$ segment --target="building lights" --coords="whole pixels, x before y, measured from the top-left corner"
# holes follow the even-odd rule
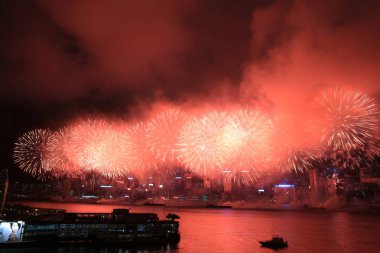
[[[275,188],[293,188],[296,186],[292,184],[278,184],[280,185],[275,185]]]

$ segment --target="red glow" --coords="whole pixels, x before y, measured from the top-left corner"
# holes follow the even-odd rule
[[[187,123],[181,131],[178,140],[179,159],[184,166],[193,170],[198,174],[208,176],[213,175],[222,167],[223,161],[221,146],[221,135],[227,123],[227,114],[223,112],[211,112],[199,118],[195,117]]]
[[[178,164],[176,147],[177,139],[179,132],[185,123],[186,119],[185,115],[181,111],[173,109],[171,109],[160,113],[150,120],[147,125],[147,141],[151,151],[157,159],[159,159],[164,165],[162,166],[168,166]]]

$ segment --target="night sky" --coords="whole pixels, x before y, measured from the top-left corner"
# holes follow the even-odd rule
[[[353,87],[380,101],[380,1],[339,0],[327,1],[287,1],[253,0],[229,1],[218,0],[188,1],[167,0],[163,1],[137,1],[49,0],[43,1],[1,0],[0,25],[0,167],[14,168],[12,157],[13,144],[21,134],[36,128],[49,128],[54,130],[79,117],[98,115],[114,118],[128,119],[132,115],[138,115],[160,102],[191,105],[236,103],[271,110],[278,108],[289,110],[300,110],[303,104],[312,100],[321,88],[339,85]]]

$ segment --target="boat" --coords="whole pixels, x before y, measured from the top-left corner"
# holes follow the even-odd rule
[[[262,247],[272,248],[273,249],[277,249],[284,248],[288,246],[288,242],[286,241],[282,238],[275,234],[271,240],[263,241],[259,241]]]
[[[49,245],[86,243],[113,246],[137,246],[149,247],[159,246],[157,247],[168,246],[174,247],[180,242],[179,223],[176,219],[180,216],[173,214],[169,214],[167,219],[163,220],[159,219],[157,214],[153,213],[130,213],[128,209],[115,209],[110,213],[69,213],[65,212],[49,213],[44,215],[15,217],[9,216],[2,217],[0,221],[0,247],[44,246]]]

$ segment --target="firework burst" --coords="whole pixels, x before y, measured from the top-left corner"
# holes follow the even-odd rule
[[[166,166],[172,166],[178,164],[176,148],[177,137],[186,120],[185,116],[180,110],[171,109],[166,111],[159,114],[147,123],[147,141],[152,154]]]
[[[147,140],[147,129],[146,124],[141,123],[131,124],[128,128],[127,126],[125,133],[123,137],[123,145],[126,151],[127,159],[126,163],[128,168],[136,175],[141,178],[145,178],[149,174],[150,170],[157,168],[158,161],[152,153],[148,145]]]
[[[35,177],[44,178],[47,172],[50,172],[52,168],[49,163],[45,158],[47,151],[47,144],[52,136],[52,132],[49,130],[40,129],[36,129],[26,133],[21,136],[15,144],[14,152],[13,156],[14,160],[24,172],[28,173]]]
[[[336,149],[343,149],[348,150],[353,148],[357,145],[373,144],[375,138],[375,134],[378,130],[379,126],[379,112],[374,100],[369,98],[364,94],[358,91],[341,88],[330,88],[323,92],[322,93],[318,100],[321,110],[320,122],[321,128],[321,140],[324,145],[330,148]]]
[[[316,151],[309,137],[310,135],[307,130],[308,128],[305,124],[298,121],[294,118],[287,115],[275,115],[273,122],[273,131],[269,142],[272,150],[272,166],[278,171],[287,172],[292,170],[301,172],[303,171],[311,166],[311,162],[315,157]]]
[[[223,128],[220,137],[221,149],[224,167],[229,169],[234,173],[239,173],[242,171],[250,170],[254,168],[257,169],[268,156],[269,150],[267,146],[268,141],[268,137],[271,127],[270,121],[262,114],[256,111],[244,110],[240,110],[233,113],[229,116],[226,124]]]
[[[59,130],[52,135],[47,144],[46,150],[47,150],[45,158],[51,166],[54,176],[58,177],[63,176],[72,176],[80,174],[80,169],[78,165],[74,161],[72,158],[74,157],[73,150],[72,151],[73,144],[71,132],[68,128],[64,128]]]
[[[76,126],[71,130],[73,135],[72,137],[75,144],[73,147],[77,164],[85,170],[94,170],[107,177],[119,177],[127,173],[127,169],[125,165],[125,158],[126,152],[122,140],[122,133],[113,129],[112,125],[108,124],[101,120],[92,121],[88,120]]]
[[[223,112],[211,112],[200,118],[195,118],[185,124],[178,137],[177,148],[179,153],[178,158],[183,165],[200,175],[207,176],[212,176],[222,167],[223,161],[222,157],[223,153],[221,149],[221,135],[227,122],[227,114]]]
[[[231,181],[239,185],[241,184],[248,185],[253,183],[262,175],[261,172],[263,171],[259,170],[259,171],[255,169],[246,169],[244,170],[240,170],[235,172],[233,171],[227,170],[223,170],[223,174],[222,175],[225,181],[226,180]]]

